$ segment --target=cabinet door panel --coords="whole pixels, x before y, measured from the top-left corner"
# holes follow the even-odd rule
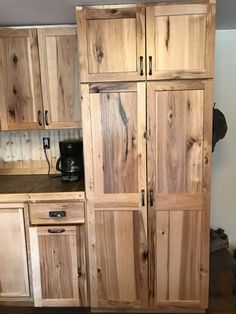
[[[31,253],[33,261],[32,266],[33,273],[34,295],[35,306],[75,306],[82,305],[82,301],[79,296],[79,282],[80,270],[78,266],[82,263],[84,266],[84,261],[78,261],[77,259],[78,255],[77,250],[84,250],[84,248],[77,248],[77,236],[78,231],[76,226],[67,226],[53,227],[48,227],[30,228]]]
[[[24,297],[29,296],[28,267],[27,262],[26,243],[24,226],[23,209],[21,208],[10,208],[6,209],[0,208],[0,240],[1,238],[0,254],[1,258],[0,259],[0,297],[6,298],[11,297]]]
[[[149,244],[151,248],[150,257],[150,278],[152,294],[150,304],[155,307],[164,305],[171,307],[188,307],[203,308],[207,307],[208,271],[209,233],[209,194],[210,183],[208,175],[210,165],[211,145],[211,118],[212,108],[211,97],[212,89],[211,82],[205,81],[172,81],[160,83],[148,83],[148,180],[149,190],[153,190],[154,198],[154,204],[149,206]]]
[[[78,32],[78,37],[80,52],[80,60],[81,82],[110,81],[118,81],[141,80],[145,80],[145,68],[144,64],[145,52],[145,8],[141,6],[138,7],[134,5],[126,8],[94,9],[87,8],[82,10],[77,10]],[[143,58],[142,62],[139,57]],[[141,74],[141,66],[143,73]]]
[[[39,48],[41,67],[41,73],[43,92],[43,97],[45,121],[45,129],[71,128],[76,128],[81,127],[80,98],[79,91],[79,77],[77,57],[77,46],[76,27],[64,27],[60,28],[56,28],[44,28],[38,29]]]
[[[42,103],[41,86],[39,64],[39,60],[37,40],[37,33],[36,29],[2,29],[0,32],[0,87],[1,119],[1,130],[34,129],[40,129],[43,127],[42,114]]]
[[[145,253],[145,231],[141,216],[138,211],[95,211],[95,218],[96,240],[97,270],[98,296],[98,303],[100,307],[139,307],[147,305],[147,277],[145,277],[145,258],[142,254],[142,249]],[[142,238],[144,241],[142,244]]]
[[[213,77],[213,60],[208,55],[213,55],[214,43],[214,4],[171,4],[169,5],[160,5],[147,7],[147,38],[150,38],[147,42],[147,57],[152,56],[152,73],[148,75],[148,79],[185,78]]]
[[[88,228],[89,239],[91,302],[94,308],[108,308],[117,307],[127,308],[147,306],[147,298],[148,294],[147,287],[147,231],[146,186],[146,141],[144,137],[145,131],[145,83],[103,83],[99,84],[82,85],[82,103],[84,127],[83,131],[84,143],[86,184]]]

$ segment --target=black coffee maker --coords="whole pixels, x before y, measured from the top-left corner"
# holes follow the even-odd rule
[[[79,140],[65,140],[60,142],[59,141],[60,154],[60,158],[57,160],[56,169],[62,173],[61,180],[64,181],[70,181],[70,182],[78,180],[83,179],[84,175],[83,158],[83,142]]]

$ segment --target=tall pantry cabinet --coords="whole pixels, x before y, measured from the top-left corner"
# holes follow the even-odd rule
[[[215,0],[190,2],[126,5],[77,8],[77,16],[82,104],[87,207],[91,308],[115,309],[124,308],[169,311],[199,311],[207,308],[208,300],[209,225],[211,149],[212,94]]]

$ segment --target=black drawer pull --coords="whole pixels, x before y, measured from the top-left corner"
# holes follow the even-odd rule
[[[49,217],[52,218],[62,218],[66,217],[66,212],[64,211],[49,211]]]
[[[54,234],[52,233],[57,234],[65,232],[65,229],[48,229],[48,232]]]

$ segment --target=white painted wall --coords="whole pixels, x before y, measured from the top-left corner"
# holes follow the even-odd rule
[[[231,248],[236,248],[236,30],[216,31],[216,45],[215,68],[215,90],[214,90],[216,106],[225,114],[228,126],[228,131],[225,138],[221,141],[217,143],[213,156],[212,187],[211,226],[224,228],[229,237]]]

